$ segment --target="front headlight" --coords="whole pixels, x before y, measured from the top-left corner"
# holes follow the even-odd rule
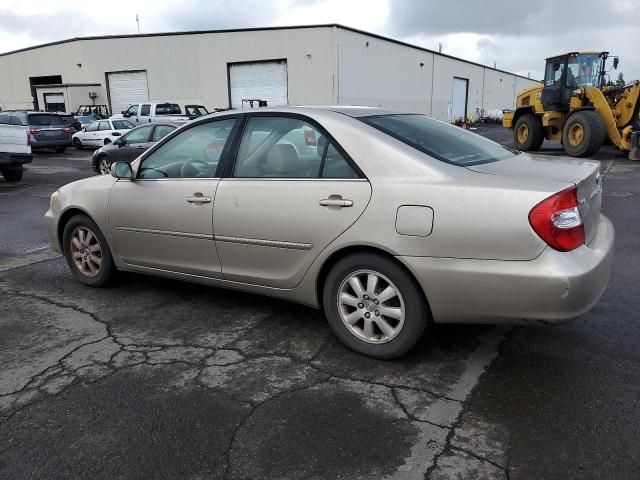
[[[59,190],[57,190],[51,194],[50,199],[50,207],[52,207],[54,205],[58,198],[60,193]]]

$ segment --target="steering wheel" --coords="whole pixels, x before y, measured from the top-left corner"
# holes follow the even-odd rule
[[[201,159],[196,158],[194,159],[189,159],[184,162],[181,168],[181,177],[184,178],[196,177],[199,174],[203,172],[210,167],[209,163]]]

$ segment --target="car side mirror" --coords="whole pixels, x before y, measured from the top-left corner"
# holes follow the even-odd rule
[[[131,114],[127,111],[123,111],[121,112],[123,116],[123,117],[128,118],[130,115]]]
[[[85,132],[86,132],[87,127],[86,126],[81,129]]]
[[[121,133],[116,131],[113,131],[112,134],[112,136],[117,137],[117,136],[121,136]]]
[[[131,165],[127,162],[114,162],[111,166],[110,170],[112,176],[118,179],[129,179],[129,180],[133,179],[133,171]]]

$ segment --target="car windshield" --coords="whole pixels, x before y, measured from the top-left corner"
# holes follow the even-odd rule
[[[130,122],[127,120],[114,120],[113,122],[112,120],[113,128],[117,130],[122,130],[134,128],[134,124]]]
[[[497,161],[512,157],[517,153],[481,136],[463,129],[417,114],[390,114],[377,116],[359,117],[361,121],[385,133],[410,146],[439,160],[455,165],[464,166]]]
[[[34,126],[40,126],[61,125],[65,125],[65,121],[58,115],[44,114],[32,114],[28,116],[28,124]]]
[[[167,103],[161,104],[156,105],[156,109],[155,111],[156,115],[178,115],[182,114],[181,108],[178,104]]]

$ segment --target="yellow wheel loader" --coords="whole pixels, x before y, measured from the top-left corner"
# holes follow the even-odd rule
[[[575,157],[586,157],[595,154],[607,139],[622,151],[629,152],[629,159],[640,160],[640,117],[640,80],[627,85],[611,85],[608,81],[607,66],[608,52],[574,52],[546,59],[544,82],[524,91],[517,97],[515,110],[503,112],[503,126],[514,130],[514,142],[517,150],[538,151],[545,139],[560,141],[568,154]],[[612,57],[614,70],[618,65],[618,57]]]

